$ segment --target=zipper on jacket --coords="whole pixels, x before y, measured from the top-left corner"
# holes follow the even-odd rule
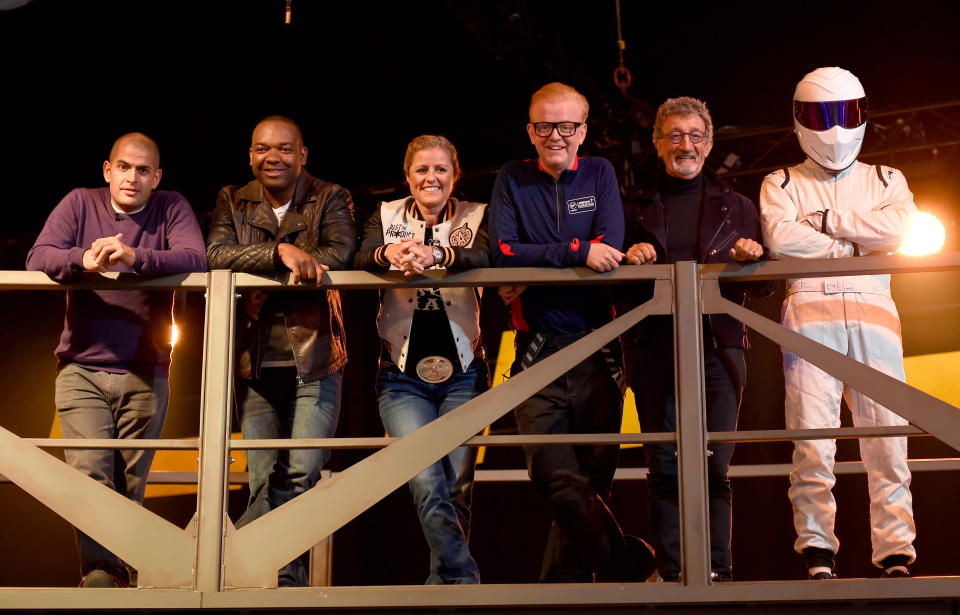
[[[712,256],[716,254],[719,250],[727,244],[738,235],[738,231],[734,230],[725,237],[725,238],[716,245],[716,247],[708,251],[708,256]]]
[[[664,244],[663,248],[664,250],[665,262],[670,262],[669,251],[669,229],[670,217],[668,208],[663,205],[661,200],[660,205],[663,212],[664,226]]]
[[[559,189],[559,183],[557,179],[554,179],[555,183],[556,206],[557,218],[557,232],[560,233],[561,231],[561,207]]]
[[[294,346],[292,338],[290,334],[290,328],[287,322],[287,317],[284,313],[283,319],[283,323],[291,349],[291,353],[294,359],[296,365],[297,373],[296,381],[298,386],[302,386],[305,384],[302,375],[302,367],[298,358],[296,350]]]
[[[724,217],[721,220],[719,225],[711,238],[710,242],[705,245],[709,246],[714,245],[714,243],[727,221],[731,214],[731,210],[728,206],[724,205],[725,213]],[[707,252],[709,253],[704,254],[703,259],[705,259],[707,255],[711,255],[716,252]],[[724,243],[729,240],[728,236],[724,241]],[[732,233],[735,234],[736,230]],[[719,244],[723,246],[723,243]]]

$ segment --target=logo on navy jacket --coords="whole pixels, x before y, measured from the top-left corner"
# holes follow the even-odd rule
[[[567,210],[569,214],[576,214],[590,212],[595,212],[597,208],[595,196],[590,196],[567,201]]]
[[[473,232],[465,221],[462,226],[456,228],[451,231],[449,237],[449,242],[451,246],[460,247],[468,246],[473,237]]]

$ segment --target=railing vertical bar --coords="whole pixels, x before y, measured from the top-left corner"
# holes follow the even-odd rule
[[[216,270],[209,273],[206,298],[201,409],[199,470],[196,531],[195,589],[202,592],[216,592],[222,589],[222,573],[224,525],[230,522],[225,513],[229,471],[229,442],[231,423],[234,324],[236,304],[233,273],[227,270]]]
[[[704,586],[709,584],[711,568],[710,563],[709,534],[707,509],[706,454],[702,343],[702,322],[697,264],[692,261],[684,261],[676,264],[675,283],[675,311],[674,322],[676,346],[675,363],[677,378],[677,431],[682,563],[682,581],[685,585]]]

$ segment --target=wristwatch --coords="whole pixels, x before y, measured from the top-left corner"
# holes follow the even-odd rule
[[[442,263],[445,257],[444,251],[437,247],[433,247],[433,252],[432,252],[434,260],[434,265],[438,265]]]

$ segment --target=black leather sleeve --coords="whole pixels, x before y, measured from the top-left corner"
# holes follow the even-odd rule
[[[313,256],[320,263],[327,266],[332,270],[343,270],[351,267],[358,245],[353,202],[349,191],[337,185],[330,185],[328,191],[324,191],[316,240],[302,235],[296,240],[296,245]],[[282,269],[287,269],[281,264]]]
[[[232,191],[232,187],[225,187],[219,193],[206,243],[208,264],[210,269],[229,269],[235,271],[261,275],[275,275],[278,270],[277,265],[277,241],[241,245],[238,240],[237,227],[242,221],[243,212],[234,212]]]

